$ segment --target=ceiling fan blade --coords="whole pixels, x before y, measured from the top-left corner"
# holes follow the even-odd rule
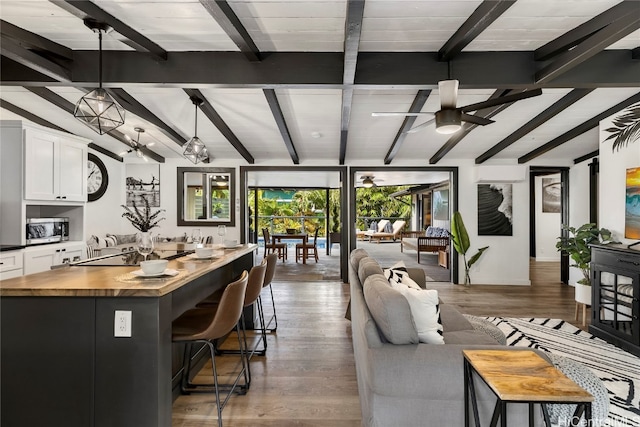
[[[433,115],[436,113],[430,112],[418,112],[414,113],[408,112],[373,112],[370,114],[374,117],[396,116],[405,116],[414,117],[425,115]]]
[[[538,96],[542,94],[542,90],[538,88],[538,89],[529,90],[524,92],[511,95],[508,95],[492,99],[487,100],[482,102],[472,104],[458,108],[463,112],[475,111],[499,105],[533,97]]]
[[[471,115],[463,113],[462,112],[461,119],[463,121],[484,126],[495,122],[493,120],[478,116]]]
[[[405,133],[409,134],[410,133],[415,133],[422,130],[431,124],[435,122],[435,118],[434,118],[412,128],[406,131]]]
[[[440,99],[441,109],[452,109],[456,108],[458,92],[459,80],[445,80],[438,83],[439,89],[439,95]]]

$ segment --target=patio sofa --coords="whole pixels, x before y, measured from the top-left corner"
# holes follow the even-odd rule
[[[400,249],[403,253],[405,248],[415,250],[417,253],[417,262],[420,263],[420,252],[433,252],[446,251],[450,243],[450,235],[448,230],[442,228],[429,226],[424,232],[418,231],[405,231],[401,233]]]
[[[352,337],[363,426],[464,426],[464,412],[463,349],[509,349],[516,352],[521,350],[500,345],[488,335],[474,329],[470,322],[452,306],[444,303],[439,304],[444,344],[428,344],[419,342],[409,304],[401,293],[390,286],[377,262],[362,249],[356,249],[351,253],[349,261],[349,277],[351,296]],[[496,399],[488,387],[481,380],[475,380],[481,420],[490,420]],[[528,406],[520,404],[509,404],[507,419],[514,425],[527,425]],[[536,426],[542,425],[540,411],[535,410]]]

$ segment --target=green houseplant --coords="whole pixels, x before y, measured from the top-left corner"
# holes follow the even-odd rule
[[[618,243],[610,241],[611,237],[611,233],[608,229],[602,228],[598,229],[595,223],[587,223],[577,228],[563,225],[563,229],[567,230],[570,235],[566,237],[560,236],[556,245],[557,251],[566,251],[575,264],[570,265],[581,270],[583,277],[577,283],[587,286],[591,285],[590,265],[591,257],[591,251],[588,244],[597,243]]]
[[[476,263],[481,256],[488,247],[488,246],[483,247],[467,261],[466,254],[470,247],[470,239],[465,226],[460,212],[456,211],[453,215],[451,223],[451,240],[456,251],[463,256],[465,271],[465,276],[464,285],[470,285],[471,283],[469,272],[472,265]]]
[[[128,220],[135,228],[141,232],[147,232],[153,228],[159,226],[158,223],[166,218],[157,218],[165,210],[158,210],[152,213],[150,205],[144,194],[141,197],[145,207],[141,209],[133,202],[133,210],[125,205],[121,205],[126,211],[121,215]]]

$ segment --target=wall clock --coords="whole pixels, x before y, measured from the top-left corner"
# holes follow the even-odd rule
[[[106,191],[108,184],[108,173],[104,163],[95,155],[89,152],[88,156],[87,169],[87,193],[89,202],[95,201],[102,197]]]

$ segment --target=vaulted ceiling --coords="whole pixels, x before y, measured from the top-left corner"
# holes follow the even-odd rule
[[[277,1],[151,0],[1,0],[0,114],[2,119],[26,119],[93,139],[94,148],[117,154],[127,150],[128,138],[137,139],[136,126],[146,129],[139,139],[150,159],[181,158],[183,144],[195,133],[195,108],[189,97],[196,96],[205,101],[198,113],[198,136],[205,142],[216,163],[331,165],[424,165],[470,158],[476,162],[567,163],[591,156],[598,148],[597,121],[640,100],[640,2],[609,0],[438,1],[370,0]],[[542,88],[540,96],[474,112],[496,122],[486,126],[464,125],[462,130],[450,136],[437,133],[433,124],[415,133],[404,132],[430,117],[372,117],[371,112],[433,112],[440,109],[438,80],[459,79],[458,105],[465,105],[507,94]],[[127,111],[124,125],[107,135],[97,134],[72,117],[75,102],[87,91],[99,85],[98,36],[83,24],[88,17],[108,24],[113,29],[104,36],[103,84]]]

